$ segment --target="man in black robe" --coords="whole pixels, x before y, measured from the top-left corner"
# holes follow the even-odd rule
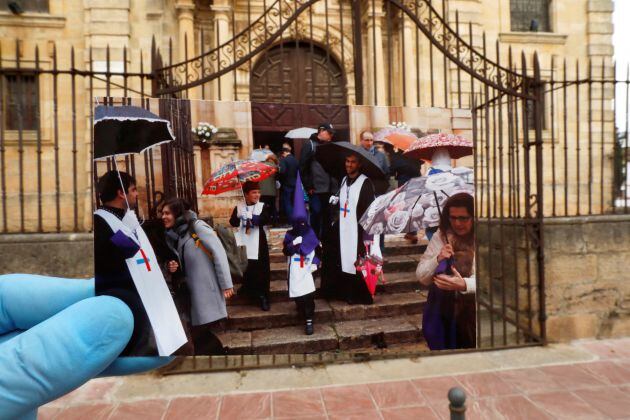
[[[257,301],[263,311],[270,311],[269,297],[270,285],[270,264],[268,244],[264,228],[271,220],[271,210],[268,205],[260,201],[260,188],[258,183],[252,182],[247,182],[242,186],[246,201],[235,207],[230,218],[231,226],[240,228],[236,235],[240,245],[246,245],[248,257],[248,265],[243,277],[243,284],[239,290],[239,294],[244,294]]]
[[[344,300],[350,304],[373,304],[373,299],[361,274],[353,269],[354,263],[359,255],[366,255],[365,241],[372,241],[372,236],[367,234],[358,222],[375,198],[375,191],[371,180],[361,173],[361,165],[358,155],[351,154],[346,157],[345,166],[347,176],[343,180],[339,195],[330,197],[330,203],[338,216],[329,229],[325,229],[325,234],[322,275],[322,292],[326,298]]]
[[[139,245],[125,237],[120,231],[114,233],[109,224],[96,213],[93,218],[94,226],[95,289],[95,295],[109,295],[120,299],[128,305],[134,316],[134,328],[131,339],[121,355],[142,356],[155,355],[157,351],[150,323],[148,317],[126,263],[126,259],[134,256],[139,250]],[[102,204],[99,208],[122,220],[127,212],[127,202],[130,208],[134,208],[137,203],[137,192],[135,178],[124,172],[120,172],[120,178],[117,171],[109,171],[98,180],[97,190]]]

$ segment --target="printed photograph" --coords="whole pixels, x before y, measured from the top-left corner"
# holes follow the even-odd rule
[[[118,297],[128,305],[134,315],[134,331],[122,355],[135,356],[161,355],[304,354],[341,351],[439,350],[477,347],[474,209],[474,168],[471,112],[441,108],[393,107],[159,99],[95,98],[93,118],[94,240],[96,294]]]

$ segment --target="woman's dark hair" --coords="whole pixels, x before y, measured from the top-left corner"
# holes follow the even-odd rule
[[[106,203],[111,201],[116,198],[119,190],[122,190],[121,181],[124,188],[124,192],[128,193],[129,189],[132,185],[136,185],[136,181],[132,176],[125,172],[120,171],[120,179],[116,170],[111,170],[100,177],[97,184],[97,189],[99,197],[102,203]]]
[[[181,198],[176,197],[166,200],[162,207],[163,208],[168,206],[175,219],[176,219],[183,215],[186,210],[187,212],[191,208],[187,201]]]
[[[448,198],[442,210],[440,221],[439,228],[442,233],[446,233],[447,231],[451,230],[450,217],[450,209],[453,207],[467,208],[466,209],[468,213],[471,217],[474,217],[474,199],[471,194],[465,193],[458,193]]]

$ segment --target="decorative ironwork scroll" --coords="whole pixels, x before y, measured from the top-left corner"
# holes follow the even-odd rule
[[[157,95],[171,94],[204,84],[230,72],[236,69],[273,44],[293,23],[303,11],[319,0],[276,0],[269,8],[247,27],[232,38],[213,49],[198,56],[179,63],[155,69],[155,77],[158,82]]]
[[[385,0],[401,10],[413,21],[435,47],[439,49],[451,61],[463,70],[481,82],[491,86],[501,92],[520,97],[531,98],[522,89],[524,79],[522,75],[491,60],[484,54],[476,49],[467,41],[460,37],[456,31],[448,25],[443,15],[434,8],[429,0],[411,1]]]

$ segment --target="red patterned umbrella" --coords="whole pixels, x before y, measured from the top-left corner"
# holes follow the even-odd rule
[[[205,183],[202,195],[217,195],[229,191],[240,189],[243,183],[248,181],[259,182],[269,177],[277,171],[276,167],[266,163],[252,160],[241,160],[228,163],[212,174],[209,180]]]
[[[473,142],[459,135],[443,133],[437,134],[431,134],[423,137],[414,142],[404,154],[404,156],[427,161],[432,159],[432,155],[437,149],[444,148],[448,150],[449,154],[452,159],[456,159],[473,154]]]

